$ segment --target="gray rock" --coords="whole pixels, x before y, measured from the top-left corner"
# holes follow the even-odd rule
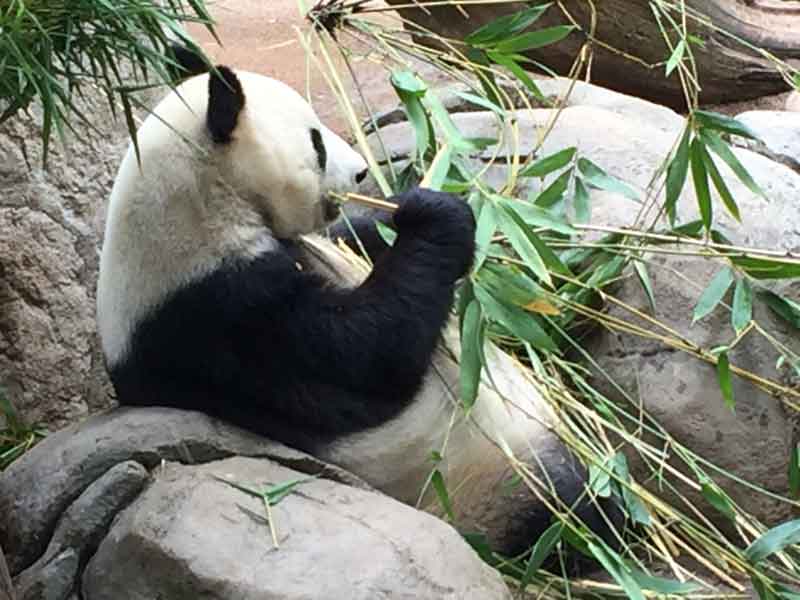
[[[15,594],[10,575],[3,551],[0,545],[0,600],[15,600]]]
[[[73,548],[67,548],[43,565],[38,578],[23,589],[19,588],[18,600],[65,600],[74,590],[80,564],[79,556]]]
[[[759,138],[769,152],[775,157],[784,161],[800,170],[800,112],[774,111],[765,111],[761,110],[744,112],[736,116],[736,119],[748,126]]]
[[[162,461],[203,462],[237,454],[270,457],[298,470],[314,473],[325,472],[327,476],[355,485],[365,485],[353,476],[301,453],[263,439],[197,413],[155,408],[149,409],[125,408],[97,415],[48,437],[39,444],[35,450],[25,455],[0,474],[0,513],[6,517],[0,520],[0,545],[8,549],[8,564],[12,574],[17,574],[32,564],[44,551],[51,538],[59,518],[89,485],[118,463],[133,460],[151,469]]]
[[[434,517],[415,510],[378,493],[344,486],[320,478],[305,482],[270,510],[279,546],[274,548],[262,500],[213,478],[221,476],[233,482],[250,485],[275,485],[303,476],[269,461],[237,457],[193,467],[167,463],[150,488],[121,514],[83,574],[83,600],[119,600],[153,598],[199,598],[225,600],[336,598],[361,599],[478,600],[511,599],[500,575],[484,564],[451,527]]]
[[[84,564],[96,549],[116,514],[131,502],[146,484],[149,476],[146,470],[137,462],[127,461],[115,465],[89,486],[65,512],[60,520],[44,555],[15,579],[15,585],[21,598],[30,598],[30,590],[38,588],[45,584],[54,559],[68,549],[74,550],[80,564]]]
[[[627,408],[631,414],[637,414],[640,407],[677,441],[725,471],[780,495],[788,494],[788,465],[794,442],[792,411],[783,408],[781,402],[745,379],[733,375],[734,412],[723,403],[715,367],[680,351],[670,349],[658,341],[628,334],[603,331],[590,338],[584,346],[588,353],[635,404],[631,406],[621,391],[596,371],[592,383],[598,390]],[[692,310],[705,287],[720,267],[715,263],[694,258],[660,256],[649,257],[649,273],[652,281],[657,310],[655,317],[687,340],[706,349],[729,343],[735,336],[730,323],[730,311],[721,305],[710,315],[692,324]],[[731,364],[771,380],[788,384],[789,369],[775,369],[779,355],[771,344],[754,331],[739,342],[729,354]],[[766,523],[775,524],[791,517],[791,505],[763,494],[755,493],[725,477],[715,476],[716,480],[741,507]],[[795,353],[800,352],[800,339],[790,326],[776,319],[765,305],[756,299],[754,303],[754,318]],[[621,301],[649,314],[649,305],[641,285],[635,277],[628,277],[612,294]],[[699,491],[680,485],[679,489],[689,502],[727,531],[731,530],[729,520],[707,504]],[[616,304],[608,304],[608,316],[649,329],[653,327]],[[649,480],[650,471],[636,452],[628,455],[632,470],[642,482]],[[655,481],[650,481],[653,491],[680,507],[688,508]],[[676,454],[663,441],[651,437],[647,441],[670,457]],[[788,294],[800,295],[800,284]],[[730,306],[732,291],[724,301]]]
[[[800,112],[800,91],[796,90],[788,95],[786,99],[785,106],[785,111]]]

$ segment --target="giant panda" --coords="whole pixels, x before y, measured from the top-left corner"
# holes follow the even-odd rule
[[[352,227],[331,222],[338,214],[327,193],[355,189],[368,172],[364,159],[321,123],[307,101],[278,80],[221,66],[183,81],[160,102],[137,131],[138,155],[132,144],[120,165],[109,200],[97,291],[97,316],[103,352],[119,402],[124,405],[159,405],[201,411],[342,466],[395,499],[441,512],[429,481],[434,467],[444,476],[456,527],[485,535],[495,551],[511,556],[528,548],[551,522],[552,513],[540,496],[523,484],[514,485],[510,460],[524,461],[542,487],[551,487],[589,528],[606,530],[607,514],[585,496],[585,471],[551,431],[556,419],[526,372],[497,347],[486,345],[488,372],[473,409],[466,415],[458,402],[458,334],[451,312],[455,283],[468,273],[473,258],[475,221],[467,203],[451,195],[416,187],[392,199],[400,209],[383,217],[397,229],[396,242],[389,248],[380,237],[370,215],[352,219]],[[346,258],[334,240],[355,245],[354,232],[374,264],[368,274]]]

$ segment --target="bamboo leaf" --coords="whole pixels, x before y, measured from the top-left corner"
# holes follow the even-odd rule
[[[465,43],[475,46],[484,45],[512,36],[534,24],[539,18],[553,3],[548,3],[535,6],[525,10],[509,15],[503,16],[479,28],[464,38]]]
[[[482,367],[481,352],[481,347],[483,343],[481,306],[477,300],[472,299],[466,307],[463,318],[461,334],[461,354],[459,364],[459,378],[461,398],[464,407],[468,410],[473,406],[478,392]]]
[[[632,482],[630,475],[626,457],[622,452],[618,452],[614,457],[612,463],[615,472],[620,481],[620,486],[624,502],[630,516],[633,521],[642,525],[648,526],[651,522],[651,518],[649,512],[639,496],[632,490],[630,486]]]
[[[726,494],[712,481],[706,478],[702,478],[701,483],[701,492],[705,499],[716,509],[721,513],[733,521],[736,519],[736,512]]]
[[[552,172],[567,166],[571,162],[575,155],[576,151],[576,147],[571,147],[542,158],[536,161],[519,172],[519,177],[543,177]]]
[[[652,285],[646,265],[642,260],[634,260],[633,264],[639,280],[646,294],[650,308],[652,313],[655,314],[656,310],[656,304]]]
[[[451,522],[455,521],[455,518],[452,505],[444,479],[441,473],[438,469],[435,469],[431,477],[431,483],[444,510],[448,518]]]
[[[670,223],[674,225],[676,214],[676,206],[687,177],[689,161],[689,152],[691,136],[691,128],[687,125],[674,156],[667,167],[666,186],[666,194],[665,209],[670,219]]]
[[[712,221],[712,208],[707,173],[703,159],[703,148],[702,143],[697,137],[691,142],[690,159],[691,167],[694,186],[702,222],[706,230],[710,230]]]
[[[800,543],[800,519],[796,519],[779,525],[769,530],[752,543],[745,551],[746,557],[753,563],[758,563],[773,554],[782,550],[788,545]]]
[[[495,51],[503,54],[518,53],[554,44],[568,36],[576,28],[571,25],[561,25],[541,29],[523,34],[510,39],[497,42],[494,46]]]
[[[668,78],[670,75],[682,60],[685,50],[685,39],[680,39],[673,50],[666,64],[665,74]]]
[[[583,175],[586,183],[594,187],[619,194],[638,201],[639,197],[637,193],[627,184],[619,179],[610,175],[593,162],[586,158],[580,158],[578,161],[578,168]]]
[[[591,553],[605,569],[623,589],[630,600],[646,600],[641,588],[633,578],[628,569],[615,553],[604,545],[597,544],[590,541],[588,547]]]
[[[712,312],[717,305],[724,297],[727,291],[734,280],[734,275],[730,268],[725,267],[716,274],[704,291],[698,301],[693,312],[693,316],[692,323],[696,322]]]
[[[734,329],[738,334],[749,324],[752,319],[752,288],[747,278],[743,277],[737,281],[734,293],[731,322]]]
[[[787,262],[776,260],[747,257],[731,257],[731,262],[738,267],[742,268],[748,275],[757,279],[788,279],[800,277],[800,264],[793,262]]]
[[[577,223],[589,223],[591,218],[590,195],[586,186],[581,178],[577,177],[575,181],[574,206],[575,212],[575,219]]]
[[[789,477],[790,491],[795,498],[800,497],[800,442],[791,450],[789,465]]]
[[[541,567],[546,559],[552,552],[561,538],[561,536],[564,526],[562,522],[555,522],[538,538],[533,548],[524,573],[520,581],[520,586],[523,590],[530,583],[534,575]]]
[[[719,113],[702,110],[695,110],[692,114],[696,120],[703,128],[736,135],[755,140],[759,139],[757,135],[747,126],[734,118]]]
[[[715,187],[728,211],[737,221],[741,221],[739,209],[727,185],[722,177],[713,160],[704,147],[702,147],[702,156],[707,171]]]
[[[526,231],[527,227],[515,212],[507,206],[501,206],[498,212],[500,219],[500,227],[519,256],[540,280],[553,288],[553,282],[546,266],[536,247],[532,242]]]
[[[761,290],[756,293],[760,299],[765,302],[772,311],[785,321],[797,329],[800,329],[800,304],[778,295],[768,290]]]
[[[550,208],[562,200],[566,191],[572,174],[569,169],[563,173],[544,190],[537,195],[533,202],[537,207],[546,208]]]
[[[717,362],[716,369],[719,386],[726,406],[732,410],[735,408],[735,404],[728,353],[724,351],[717,356]]]
[[[558,347],[539,324],[537,318],[527,313],[519,307],[502,302],[479,284],[476,284],[474,289],[476,297],[485,311],[488,318],[499,323],[519,338],[530,343],[538,349],[553,352],[558,352]]]
[[[716,133],[706,130],[701,130],[700,136],[705,142],[708,147],[727,164],[736,175],[753,193],[766,199],[766,196],[758,185],[733,152],[728,144],[719,137]]]
[[[665,578],[653,576],[633,568],[630,571],[632,577],[641,588],[662,595],[684,595],[700,591],[702,589],[700,585],[692,582],[682,582]]]

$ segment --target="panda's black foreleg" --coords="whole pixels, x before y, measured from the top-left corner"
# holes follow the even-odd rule
[[[379,222],[393,228],[392,214],[386,211],[375,210],[363,215],[343,217],[335,223],[328,227],[327,232],[330,238],[334,241],[341,240],[356,252],[361,253],[362,249],[373,262],[379,258],[381,254],[390,247],[380,234],[377,223]]]

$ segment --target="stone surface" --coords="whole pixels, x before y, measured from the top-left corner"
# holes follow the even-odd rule
[[[356,485],[363,485],[355,477],[303,454],[214,420],[201,414],[170,409],[148,409],[124,408],[93,416],[81,424],[72,426],[50,436],[0,474],[0,530],[0,545],[7,549],[7,561],[13,576],[29,566],[45,552],[61,515],[92,483],[117,464],[133,460],[151,470],[163,460],[183,461],[187,463],[204,462],[236,454],[269,457],[297,469],[312,473],[324,472],[327,476]]]
[[[788,95],[786,99],[785,106],[786,111],[800,112],[800,91],[793,91]]]
[[[3,551],[0,545],[0,600],[15,600],[15,594]]]
[[[800,112],[774,111],[750,111],[738,114],[735,118],[748,126],[760,139],[768,151],[778,159],[784,161],[800,170]]]
[[[734,413],[723,402],[715,367],[654,340],[628,334],[603,331],[589,338],[583,346],[610,378],[634,403],[633,408],[619,389],[597,371],[591,382],[603,394],[627,407],[632,415],[642,408],[679,443],[726,471],[779,495],[788,495],[788,462],[795,440],[793,411],[782,406],[781,401],[742,378],[733,375]],[[720,268],[719,263],[691,258],[658,255],[648,258],[648,268],[655,296],[656,318],[685,339],[703,348],[711,348],[728,343],[736,337],[731,325],[730,309],[721,307],[692,325],[692,311],[704,289]],[[800,389],[787,368],[775,369],[779,354],[765,338],[752,330],[729,354],[731,364],[771,380]],[[742,508],[771,525],[791,518],[791,507],[786,503],[737,485],[728,478],[715,476],[716,480]],[[800,352],[800,337],[786,322],[780,321],[757,298],[754,302],[754,319],[794,353]],[[612,291],[617,299],[649,315],[648,300],[637,278],[631,275]],[[726,531],[732,530],[728,519],[709,507],[698,491],[680,485],[680,490],[693,507],[704,507],[703,513]],[[652,326],[615,303],[606,305],[609,316],[652,330]],[[628,456],[633,471],[644,481],[649,471],[637,453],[630,452]],[[650,481],[653,490],[676,506],[690,509],[665,489],[658,489],[658,482]],[[674,456],[674,451],[653,437],[647,440],[657,449]],[[788,297],[800,298],[800,281],[784,291]],[[728,307],[732,300],[732,290],[724,297]]]
[[[347,487],[320,478],[302,483],[270,511],[279,546],[274,548],[262,501],[214,478],[219,477],[247,485],[277,485],[303,476],[299,473],[265,460],[236,457],[192,467],[167,462],[149,489],[121,514],[84,573],[82,591],[84,600],[121,600],[162,597],[231,600],[333,598],[363,599],[476,600],[511,599],[499,575],[483,563],[452,528],[434,517],[415,510],[378,493]]]
[[[58,559],[67,550],[72,551],[82,566],[94,552],[105,534],[113,518],[135,498],[145,485],[148,479],[148,473],[140,464],[133,461],[125,461],[112,467],[90,485],[69,507],[61,517],[45,553],[30,567],[15,578],[15,585],[20,598],[34,597],[32,592],[48,584],[52,577],[53,565],[65,562]]]
[[[72,548],[67,548],[41,565],[41,569],[38,573],[36,578],[26,582],[24,586],[17,586],[19,600],[65,600],[74,589],[79,574],[80,560],[78,553]]]
[[[0,127],[0,257],[0,383],[24,420],[55,430],[95,410],[108,406],[110,388],[95,332],[95,290],[98,259],[97,247],[101,224],[96,221],[96,213],[102,212],[128,138],[124,120],[113,122],[104,97],[87,97],[78,104],[96,129],[78,125],[79,134],[68,132],[68,143],[64,147],[53,134],[46,170],[43,166],[40,107],[33,105],[30,116],[19,113]]]

